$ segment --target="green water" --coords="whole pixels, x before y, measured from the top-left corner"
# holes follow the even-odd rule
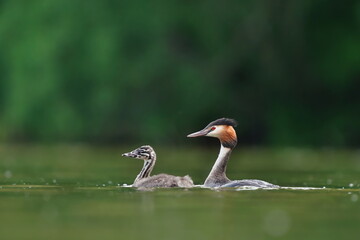
[[[315,190],[246,190],[238,191],[234,189],[216,190],[197,188],[187,190],[181,189],[159,189],[152,191],[139,191],[135,189],[120,186],[125,183],[131,184],[143,164],[138,160],[119,157],[122,153],[138,146],[105,148],[82,146],[0,146],[0,239],[358,239],[360,235],[360,152],[351,151],[281,149],[272,150],[260,149],[237,149],[232,156],[228,168],[228,174],[231,179],[258,178],[284,186],[323,188]],[[158,161],[153,174],[164,172],[177,175],[188,174],[193,177],[195,183],[200,184],[206,176],[217,155],[217,149],[157,149]]]

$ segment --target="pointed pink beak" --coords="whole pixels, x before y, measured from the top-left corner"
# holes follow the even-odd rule
[[[197,132],[195,132],[191,134],[187,135],[187,137],[195,137],[206,136],[209,132],[209,130],[208,129],[205,129],[201,130]]]

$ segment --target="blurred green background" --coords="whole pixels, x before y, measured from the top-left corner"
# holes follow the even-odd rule
[[[289,146],[318,146],[355,147],[360,145],[360,27],[360,2],[356,0],[341,1],[311,0],[270,1],[266,0],[246,1],[145,1],[53,0],[11,1],[1,0],[0,6],[0,139],[4,142],[40,142],[141,143],[184,144],[185,135],[204,126],[209,122],[220,117],[230,117],[238,120],[239,125],[237,129],[240,143],[246,145]]]
[[[147,1],[84,0],[0,0],[0,239],[115,239],[229,239],[355,239],[359,236],[360,208],[360,123],[360,1],[292,0],[241,0],[215,1],[162,0]],[[144,144],[152,144],[159,158],[153,174],[164,172],[180,176],[189,174],[197,185],[203,183],[218,153],[218,142],[213,139],[186,139],[186,135],[202,128],[211,121],[221,117],[235,118],[239,123],[237,130],[240,146],[232,155],[227,172],[229,179],[260,179],[287,187],[318,187],[314,190],[289,189],[248,191],[201,189],[158,189],[154,191],[142,191],[122,186],[133,182],[141,167],[141,161],[120,157],[122,153]],[[198,145],[208,143],[215,147],[204,148]]]

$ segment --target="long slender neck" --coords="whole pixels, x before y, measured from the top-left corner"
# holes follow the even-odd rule
[[[215,187],[220,186],[231,181],[226,177],[226,169],[229,158],[231,154],[232,150],[231,148],[225,147],[221,144],[220,152],[219,153],[218,157],[209,174],[205,181],[204,186],[209,187]]]
[[[149,177],[155,165],[156,159],[156,155],[153,155],[151,159],[147,160],[144,161],[144,163],[143,167],[140,172],[137,176],[133,183],[135,183],[140,180],[144,178],[145,178]]]

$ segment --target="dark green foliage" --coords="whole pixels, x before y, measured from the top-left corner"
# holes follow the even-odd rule
[[[0,137],[5,141],[45,141],[138,142],[142,144],[153,142],[182,142],[187,134],[204,126],[212,120],[222,117],[228,117],[238,119],[239,143],[260,144],[326,146],[358,146],[360,142],[360,78],[360,5],[358,1],[270,1],[266,0],[250,1],[126,1],[38,0],[26,1],[0,1]]]

